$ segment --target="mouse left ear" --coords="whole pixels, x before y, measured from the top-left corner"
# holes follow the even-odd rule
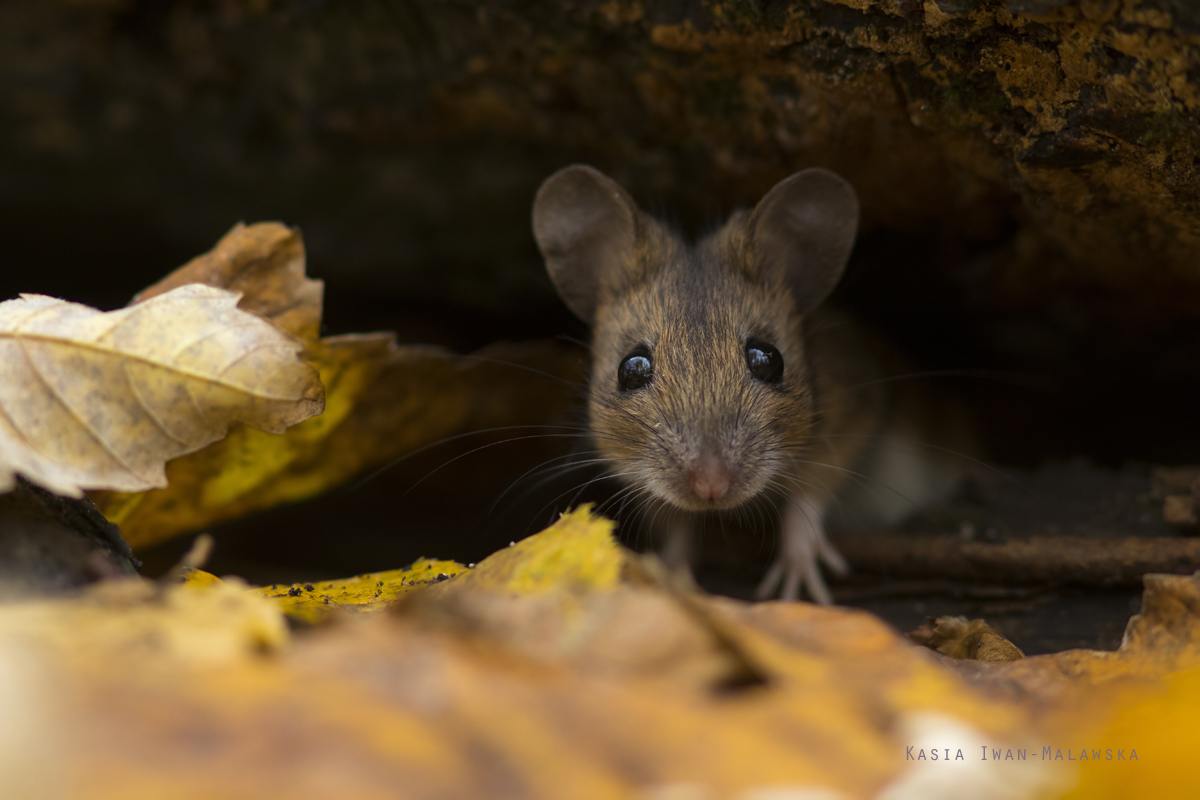
[[[821,168],[810,168],[797,173],[777,184],[760,202],[753,212],[748,227],[751,256],[760,277],[765,280],[781,282],[791,289],[798,312],[802,314],[812,311],[824,301],[838,283],[853,247],[859,221],[859,203],[855,191],[847,181],[831,171]]]

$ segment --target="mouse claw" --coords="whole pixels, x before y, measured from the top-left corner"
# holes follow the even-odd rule
[[[770,567],[756,590],[756,599],[763,600],[776,596],[786,601],[797,601],[802,587],[815,602],[824,605],[832,605],[833,599],[822,575],[820,565],[824,565],[833,574],[844,577],[849,571],[849,565],[827,538],[820,510],[805,501],[798,500],[788,504],[782,527],[782,551]]]

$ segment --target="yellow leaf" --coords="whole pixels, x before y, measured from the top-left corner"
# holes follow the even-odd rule
[[[192,283],[131,308],[104,313],[81,305],[32,294],[0,305],[0,491],[10,489],[17,472],[59,494],[79,496],[83,487],[138,491],[166,485],[165,462],[223,438],[232,422],[242,422],[275,434],[323,410],[324,394],[315,370],[300,358],[302,344],[266,320],[237,309],[238,294]]]
[[[453,585],[453,591],[478,590],[500,592],[512,595],[524,595],[559,590],[602,590],[614,588],[618,584],[625,556],[614,535],[614,522],[593,513],[589,504],[563,515],[553,526],[486,558],[474,569],[460,577]]]
[[[443,584],[457,591],[494,591],[509,594],[533,594],[558,590],[594,590],[614,588],[618,583],[625,555],[613,536],[614,524],[583,507],[565,515],[551,527],[487,558],[477,566],[469,569],[456,562],[422,558],[408,568],[356,576],[345,579],[265,587],[253,590],[277,601],[288,616],[314,623],[336,610],[372,611],[381,609],[413,590]],[[189,578],[192,585],[203,585],[198,578]]]
[[[201,592],[185,585],[163,586],[139,578],[97,583],[72,599],[40,601],[5,605],[0,612],[0,641],[14,642],[19,638],[34,638],[75,651],[86,651],[113,646],[141,654],[142,658],[162,661],[173,660],[210,664],[236,661],[249,654],[282,647],[287,641],[287,628],[277,606],[251,593],[240,579],[214,580]]]
[[[1165,800],[1171,798],[1194,798],[1200,781],[1200,765],[1195,756],[1195,732],[1197,715],[1200,711],[1200,669],[1194,668],[1170,676],[1165,685],[1126,692],[1108,724],[1069,738],[1062,743],[1065,756],[1074,759],[1079,772],[1079,784],[1065,798],[1098,800],[1143,797]]]
[[[464,571],[466,567],[456,562],[431,559],[420,559],[408,568],[360,575],[345,579],[263,587],[253,590],[262,596],[276,600],[287,616],[314,623],[336,610],[377,611],[388,606],[391,602],[415,589],[437,584]]]
[[[193,588],[204,588],[222,583],[221,579],[214,575],[205,571],[193,568],[185,568],[182,575],[183,581],[183,585]]]
[[[406,571],[317,584],[301,598],[263,598],[282,590],[246,590],[236,580],[211,582],[209,588],[164,587],[138,581],[108,584],[69,599],[0,606],[0,739],[13,755],[0,777],[56,778],[54,796],[86,800],[179,797],[251,798],[324,789],[336,797],[488,797],[503,792],[529,798],[715,797],[1050,798],[1079,782],[1071,797],[1190,797],[1198,777],[1188,745],[1200,700],[1200,579],[1151,575],[1142,607],[1118,653],[1075,651],[996,664],[951,659],[913,645],[868,612],[799,603],[749,604],[668,586],[632,569],[633,557],[613,544],[607,523],[582,509],[465,573],[417,591],[392,614],[356,614],[288,638],[280,605],[303,617],[326,589],[342,592],[339,602],[371,610],[450,563],[422,561]],[[731,648],[743,652],[765,678],[753,683],[713,682],[726,673]],[[1081,763],[1083,747],[1103,754]]]

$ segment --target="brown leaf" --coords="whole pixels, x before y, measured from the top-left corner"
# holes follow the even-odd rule
[[[200,283],[241,293],[240,308],[270,319],[285,330],[303,339],[314,340],[319,336],[323,299],[323,282],[305,276],[305,254],[300,232],[278,223],[259,223],[248,226],[238,223],[208,252],[195,258],[135,296],[129,305],[134,305],[188,283]]]
[[[971,659],[987,663],[1003,663],[1025,658],[1021,650],[995,631],[982,618],[970,621],[961,616],[944,616],[936,619],[909,636],[918,642],[954,659]]]
[[[16,472],[60,494],[78,496],[83,488],[107,488],[134,492],[165,485],[164,462],[223,438],[232,422],[241,422],[274,433],[322,411],[325,395],[315,370],[300,358],[301,343],[258,316],[237,309],[238,294],[193,283],[133,307],[105,313],[81,305],[32,294],[0,304],[0,490],[10,489]]]

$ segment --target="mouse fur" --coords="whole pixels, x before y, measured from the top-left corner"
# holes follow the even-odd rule
[[[898,370],[900,361],[888,347],[838,312],[821,306],[841,277],[858,229],[858,200],[848,183],[830,171],[810,168],[779,183],[752,211],[736,211],[723,226],[691,245],[668,225],[640,211],[622,187],[591,167],[576,164],[547,178],[534,201],[533,228],[552,280],[567,305],[592,326],[592,370],[588,394],[588,424],[596,447],[612,472],[648,508],[666,534],[665,558],[681,567],[689,560],[698,514],[767,505],[780,510],[782,548],[759,588],[759,595],[797,599],[802,587],[818,602],[831,602],[819,565],[840,575],[848,569],[825,533],[827,520],[849,513],[857,524],[888,524],[953,488],[957,474],[905,445],[904,434],[919,434],[919,425],[901,422],[888,412],[890,387],[879,379]],[[863,491],[864,468],[904,484],[901,501],[880,490]],[[652,374],[644,385],[622,384],[622,363],[637,356]],[[781,374],[774,373],[771,347],[782,360]],[[850,510],[840,499],[860,494]]]

